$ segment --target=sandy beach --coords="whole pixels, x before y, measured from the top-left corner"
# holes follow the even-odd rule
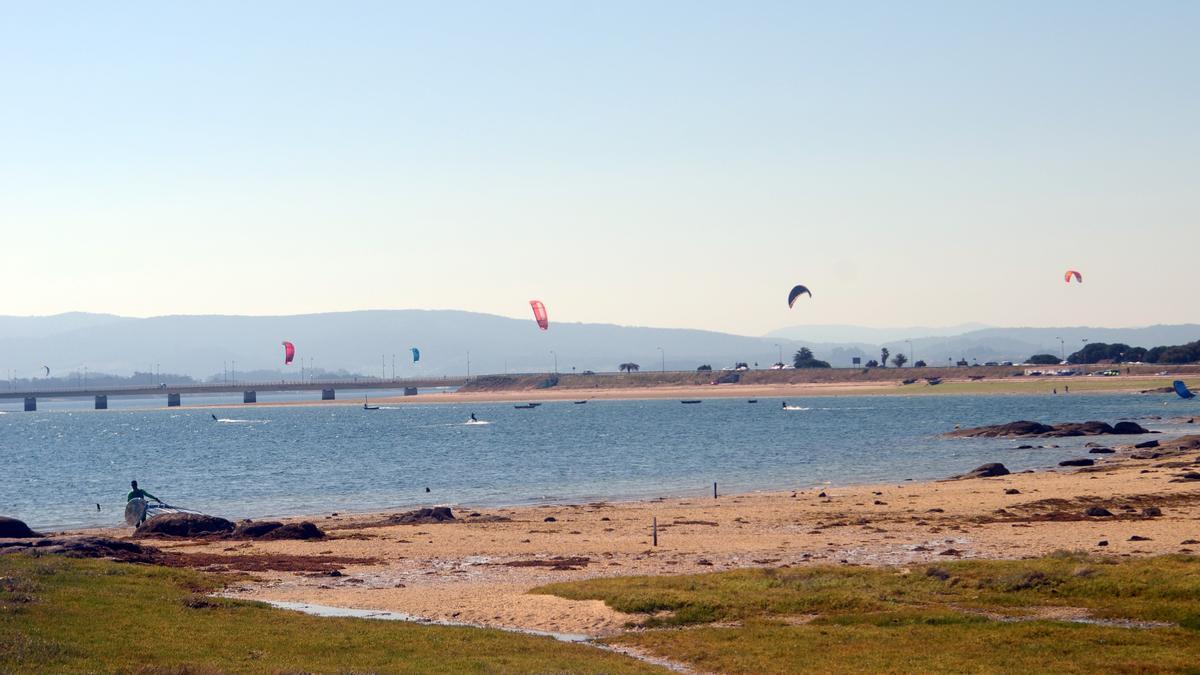
[[[1091,378],[1051,378],[995,377],[991,379],[973,380],[966,377],[947,377],[935,386],[921,380],[905,385],[900,377],[911,373],[894,371],[896,379],[764,382],[750,381],[725,385],[659,383],[649,379],[643,384],[625,386],[609,383],[604,386],[582,386],[579,378],[554,388],[537,388],[516,385],[510,388],[429,393],[407,396],[373,396],[370,391],[354,390],[339,391],[337,400],[274,401],[249,404],[184,404],[183,409],[330,406],[360,406],[367,400],[374,405],[521,403],[526,402],[629,400],[796,398],[814,396],[928,395],[995,394],[1054,394],[1065,386],[1074,394],[1138,393],[1169,388],[1173,380],[1181,378],[1195,389],[1200,389],[1200,377],[1190,373],[1159,376],[1140,375]],[[757,371],[756,375],[771,377],[776,375],[769,371]]]
[[[679,574],[749,567],[775,567],[818,564],[897,565],[960,558],[1024,558],[1066,549],[1129,556],[1200,551],[1200,481],[1180,479],[1200,466],[1200,437],[1193,436],[1177,451],[1173,440],[1151,454],[1120,445],[1116,454],[1095,456],[1095,467],[1028,472],[993,478],[892,483],[852,487],[795,486],[795,491],[714,496],[699,489],[695,495],[625,503],[601,503],[480,510],[455,505],[455,521],[412,525],[388,523],[388,514],[315,514],[309,518],[329,534],[325,539],[309,541],[146,541],[152,545],[197,558],[197,565],[250,573],[229,591],[234,597],[398,612],[436,621],[603,636],[619,633],[630,619],[595,601],[580,602],[528,592],[541,584],[610,575]],[[331,560],[335,565],[299,565],[298,571],[269,571],[272,561],[293,558],[300,561]],[[1113,516],[1089,518],[1083,512],[1092,505],[1107,508]],[[652,522],[658,523],[658,546],[652,544]]]

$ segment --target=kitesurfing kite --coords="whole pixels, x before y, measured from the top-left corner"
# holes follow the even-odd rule
[[[801,294],[807,294],[811,300],[812,295],[810,290],[805,285],[797,285],[788,293],[788,304],[789,308],[793,307],[796,300]]]
[[[284,348],[284,365],[291,365],[295,355],[295,348],[292,342],[287,341],[283,341],[282,345]]]
[[[548,317],[546,309],[543,303],[539,300],[531,300],[530,303],[537,324],[541,330],[548,330]]]
[[[1082,277],[1080,272],[1073,270],[1067,270],[1064,274],[1064,281],[1069,284],[1073,276],[1077,283],[1082,283]]]
[[[1182,380],[1174,380],[1173,385],[1174,389],[1178,396],[1185,399],[1195,398],[1196,394],[1190,391],[1186,385]]]
[[[50,368],[46,365],[41,366],[44,368],[45,372],[45,377],[49,377],[50,373]]]
[[[420,361],[420,353],[419,349],[415,347],[411,347],[410,349],[412,356],[412,360],[414,364]]]

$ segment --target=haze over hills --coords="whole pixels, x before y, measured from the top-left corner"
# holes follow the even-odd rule
[[[1200,324],[1138,328],[982,328],[951,335],[952,329],[889,329],[842,326],[791,327],[760,338],[709,331],[578,323],[552,323],[550,331],[539,331],[532,320],[452,310],[379,310],[286,316],[173,316],[134,318],[97,314],[75,313],[43,317],[0,317],[0,379],[40,377],[43,363],[59,376],[87,367],[93,373],[125,374],[156,369],[207,379],[235,362],[239,372],[261,370],[298,375],[302,360],[320,369],[390,376],[394,354],[397,377],[465,374],[469,351],[471,374],[552,371],[557,357],[559,371],[610,371],[631,360],[646,370],[666,369],[693,369],[704,363],[719,369],[743,361],[764,367],[804,345],[835,366],[849,366],[853,357],[877,358],[882,345],[893,353],[910,352],[906,338],[912,336],[912,351],[931,365],[944,365],[948,359],[1020,361],[1038,352],[1076,351],[1085,340],[1145,346],[1185,343],[1200,338]],[[280,342],[286,339],[297,345],[297,362],[284,370]],[[421,364],[411,364],[408,347],[421,348]]]
[[[897,328],[885,327],[881,328],[850,325],[797,325],[768,332],[765,337],[791,339],[818,342],[880,344],[914,338],[953,336],[990,327],[981,323],[966,323],[955,326],[941,327],[901,327]]]

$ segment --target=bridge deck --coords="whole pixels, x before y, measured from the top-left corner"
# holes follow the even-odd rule
[[[425,388],[447,386],[461,386],[464,382],[463,378],[430,378],[424,379],[370,380],[324,380],[312,382],[291,382],[285,381],[263,382],[241,382],[234,384],[222,384],[207,383],[149,386],[137,385],[97,388],[90,387],[52,388],[32,390],[0,392],[0,399],[89,397],[98,395],[111,396],[142,396],[172,394],[202,394],[239,393],[247,391],[268,392],[277,391],[319,391],[323,389],[363,390],[378,389],[401,389],[407,387]]]

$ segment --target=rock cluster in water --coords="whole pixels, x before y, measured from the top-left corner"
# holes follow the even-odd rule
[[[1025,420],[1021,420],[1010,423],[955,430],[946,436],[970,438],[980,437],[989,438],[1036,438],[1114,435],[1131,435],[1152,433],[1135,422],[1123,421],[1112,425],[1099,421],[1089,421],[1081,423],[1070,423],[1051,425]]]

